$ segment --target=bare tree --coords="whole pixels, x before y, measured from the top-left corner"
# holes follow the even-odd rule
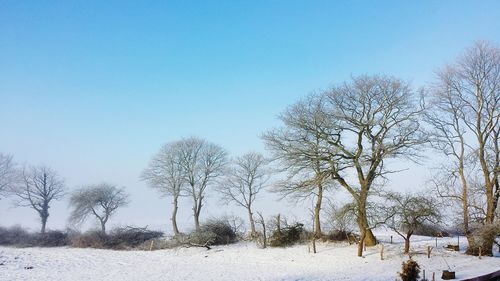
[[[19,179],[19,174],[15,164],[12,156],[0,153],[0,197],[5,196],[14,189],[14,187]]]
[[[257,212],[258,216],[258,220],[257,221],[262,227],[262,248],[267,248],[267,236],[266,223],[263,216],[261,212]]]
[[[320,132],[330,126],[323,112],[324,101],[322,96],[310,95],[305,99],[292,106],[284,113],[280,117],[285,126],[265,133],[262,137],[266,143],[267,148],[271,150],[273,154],[273,158],[279,162],[281,167],[280,171],[286,173],[286,179],[275,183],[273,191],[280,193],[284,197],[301,200],[314,196],[316,201],[314,208],[314,230],[316,238],[321,236],[321,225],[320,214],[325,191],[333,186],[333,182],[329,173],[329,161],[326,161],[323,152],[323,143]]]
[[[416,93],[406,82],[395,78],[382,76],[363,76],[353,78],[352,82],[334,87],[330,90],[308,98],[318,100],[314,114],[296,114],[293,107],[285,112],[281,118],[285,125],[281,130],[296,132],[295,137],[296,142],[308,141],[317,137],[319,149],[300,149],[301,154],[297,156],[285,150],[283,157],[303,159],[314,159],[311,155],[319,154],[320,165],[328,164],[325,172],[352,195],[357,207],[357,214],[361,240],[358,249],[358,256],[362,256],[363,244],[368,246],[375,245],[376,241],[369,224],[366,211],[369,193],[378,180],[383,180],[387,174],[397,172],[397,170],[387,168],[385,164],[388,159],[401,158],[416,160],[418,156],[418,148],[428,141],[420,129],[420,118],[424,108],[419,105]],[[279,134],[279,129],[271,134]]]
[[[442,151],[453,160],[453,175],[459,179],[461,192],[453,195],[461,202],[462,208],[464,230],[468,237],[469,246],[468,253],[478,253],[477,247],[482,247],[484,255],[491,255],[493,243],[492,239],[481,239],[482,243],[476,243],[469,225],[471,206],[480,207],[476,204],[470,204],[470,179],[476,179],[475,174],[480,175],[480,185],[484,191],[484,211],[483,224],[493,224],[500,194],[499,180],[500,162],[500,49],[485,42],[477,42],[475,46],[467,50],[454,64],[450,65],[439,71],[436,84],[433,88],[433,105],[435,110],[428,114],[429,123],[433,126],[434,144]],[[472,159],[471,164],[466,165],[467,159]]]
[[[177,236],[180,234],[177,224],[176,218],[178,209],[178,200],[181,195],[182,190],[186,182],[186,178],[182,163],[181,146],[179,142],[166,143],[155,156],[151,160],[147,168],[142,172],[141,179],[146,181],[150,187],[157,189],[165,196],[171,196],[173,201],[173,209],[171,217],[172,224],[174,235]]]
[[[334,204],[330,204],[327,212],[328,218],[327,222],[328,222],[332,229],[346,234],[352,232],[355,225],[356,218],[354,210],[352,204],[346,204],[342,206],[338,207]]]
[[[61,199],[65,193],[65,189],[64,180],[60,177],[56,171],[46,166],[40,166],[36,167],[24,167],[22,173],[22,182],[17,186],[13,192],[18,198],[15,205],[29,207],[35,210],[39,214],[41,221],[41,234],[45,233],[47,221],[49,216],[49,209],[52,201]]]
[[[226,202],[233,202],[237,205],[245,208],[248,213],[250,229],[251,229],[250,237],[256,237],[256,228],[253,216],[252,207],[257,195],[264,187],[269,178],[269,171],[265,168],[268,162],[262,154],[252,152],[236,158],[233,162],[232,166],[228,169],[228,173],[218,189]]]
[[[201,212],[205,199],[206,190],[216,179],[222,175],[227,162],[227,152],[221,147],[217,145],[195,137],[179,140],[179,147],[182,167],[187,185],[185,189],[187,193],[193,200],[193,213],[196,232],[200,231],[200,224],[199,220]]]
[[[70,216],[70,221],[74,223],[80,223],[86,220],[90,216],[94,216],[99,222],[101,226],[101,231],[104,235],[106,232],[106,224],[111,216],[113,215],[118,208],[128,205],[128,199],[129,195],[125,192],[124,188],[118,188],[114,185],[103,183],[95,185],[87,186],[75,191],[71,196],[70,202],[73,209]]]
[[[391,192],[386,194],[387,202],[385,208],[388,219],[386,225],[393,230],[404,239],[405,243],[404,250],[405,255],[409,253],[411,237],[416,230],[427,223],[431,223],[435,224],[439,222],[441,215],[435,201],[430,197],[419,195],[418,196],[407,193],[408,194],[402,194]]]

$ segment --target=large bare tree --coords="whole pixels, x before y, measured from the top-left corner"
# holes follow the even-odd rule
[[[11,155],[8,155],[0,153],[0,198],[7,195],[11,191],[12,191],[15,185],[19,179],[19,174],[16,166]]]
[[[18,198],[16,202],[17,206],[23,206],[32,208],[39,214],[41,221],[41,234],[45,233],[47,221],[49,216],[49,208],[52,201],[61,199],[65,193],[65,189],[64,180],[60,177],[56,171],[46,166],[36,166],[32,167],[24,167],[21,175],[22,179],[20,184],[13,191]]]
[[[199,138],[193,137],[184,139],[179,142],[180,159],[186,182],[187,183],[185,189],[188,195],[192,197],[193,201],[193,212],[195,227],[196,231],[201,231],[199,219],[203,205],[204,205],[207,187],[214,183],[216,179],[222,175],[227,163],[227,151],[220,146]]]
[[[310,95],[305,99],[288,108],[286,112],[280,115],[281,120],[285,126],[268,132],[262,135],[268,149],[272,151],[274,160],[278,161],[280,166],[279,170],[286,173],[285,179],[275,183],[273,191],[280,193],[284,197],[289,197],[293,199],[303,199],[315,196],[314,217],[314,232],[317,237],[321,236],[321,224],[320,215],[325,191],[332,187],[332,181],[329,172],[329,162],[324,160],[323,149],[323,142],[320,133],[322,130],[326,130],[329,125],[329,120],[325,119],[323,112],[324,101],[322,96]]]
[[[245,208],[248,213],[250,229],[250,234],[253,238],[257,237],[257,233],[253,213],[252,207],[257,195],[264,187],[269,178],[269,172],[266,167],[268,162],[262,154],[251,152],[236,158],[229,169],[218,190],[223,195],[223,199],[227,202],[233,202],[239,206]]]
[[[320,160],[328,163],[327,174],[351,194],[357,207],[357,222],[359,227],[361,238],[358,249],[358,256],[362,255],[363,245],[375,245],[376,241],[369,224],[367,216],[367,207],[368,197],[376,181],[384,179],[387,174],[397,172],[395,169],[388,169],[386,163],[388,159],[401,158],[416,160],[418,156],[418,149],[422,144],[427,142],[425,135],[421,133],[419,121],[423,108],[419,103],[418,95],[407,83],[397,78],[382,76],[359,76],[348,82],[312,97],[320,102],[314,114],[296,115],[292,109],[287,110],[284,115],[286,129],[299,132],[299,141],[306,136],[318,137]],[[304,155],[315,155],[315,150],[305,151]],[[318,127],[317,120],[321,122]]]
[[[177,225],[177,221],[178,201],[182,191],[183,187],[186,183],[186,178],[182,163],[181,146],[180,142],[172,142],[164,145],[156,155],[151,160],[147,168],[142,172],[141,179],[146,181],[150,187],[154,188],[160,191],[163,195],[172,197],[173,210],[172,213],[171,218],[174,235],[178,236],[180,232]]]
[[[94,216],[99,222],[101,227],[101,231],[104,235],[106,232],[106,224],[111,216],[115,213],[118,208],[128,205],[128,199],[129,195],[125,192],[124,188],[118,188],[114,185],[103,183],[95,185],[88,186],[77,190],[71,195],[70,200],[72,211],[70,217],[70,221],[74,223],[80,223],[86,220],[90,216]]]
[[[446,197],[458,199],[462,207],[463,225],[469,243],[468,254],[478,254],[478,247],[482,247],[483,254],[491,255],[493,242],[490,238],[476,240],[470,225],[471,208],[484,208],[483,225],[493,224],[500,194],[499,182],[500,146],[499,142],[500,126],[500,48],[485,42],[477,42],[473,47],[469,49],[453,64],[447,66],[439,71],[437,75],[437,80],[433,88],[433,97],[432,104],[434,109],[428,113],[428,120],[433,128],[433,144],[448,157],[446,168],[452,171],[451,175],[457,178],[460,189],[459,193],[443,193]],[[479,178],[484,196],[484,203],[483,207],[470,202],[470,194],[471,182]]]

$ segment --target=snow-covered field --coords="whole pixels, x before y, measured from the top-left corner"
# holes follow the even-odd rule
[[[0,247],[0,280],[35,280],[40,281],[51,280],[115,280],[119,281],[136,280],[166,280],[170,281],[191,280],[201,281],[208,280],[227,281],[264,280],[272,281],[285,280],[395,280],[402,261],[408,258],[401,253],[402,247],[401,240],[394,235],[394,244],[385,243],[385,260],[380,260],[380,246],[368,248],[363,258],[356,257],[356,245],[325,243],[318,243],[318,254],[309,253],[307,244],[283,249],[279,248],[258,249],[253,243],[239,243],[234,245],[213,247],[210,251],[203,248],[182,248],[149,252],[141,251],[120,251],[89,249],[61,248],[16,248]],[[436,279],[440,280],[442,270],[449,269],[456,271],[457,279],[461,279],[485,274],[500,269],[500,257],[485,257],[481,259],[446,250],[441,246],[451,243],[456,243],[456,239],[440,238],[438,248],[433,250],[431,258],[427,258],[425,251],[427,245],[435,246],[434,238],[415,236],[412,242],[412,251],[421,252],[413,257],[426,271],[426,276],[430,279],[432,272],[436,273]],[[390,232],[378,236],[383,241],[389,241]]]

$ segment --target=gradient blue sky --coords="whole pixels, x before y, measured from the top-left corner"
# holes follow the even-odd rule
[[[35,164],[45,163],[60,171],[70,189],[89,183],[106,181],[126,186],[133,196],[131,206],[116,218],[116,222],[168,226],[169,200],[161,199],[137,179],[141,171],[161,144],[186,136],[197,135],[222,145],[235,155],[251,150],[264,151],[258,134],[278,124],[276,117],[285,107],[310,92],[349,79],[350,75],[384,73],[410,80],[418,88],[432,81],[434,70],[453,59],[478,39],[500,43],[500,1],[46,1],[0,1],[0,152],[13,154],[17,161]],[[0,224],[21,223],[36,227],[37,217],[32,211],[12,208],[6,199],[0,202]],[[55,205],[48,227],[57,228],[65,225],[67,201]],[[222,212],[216,198],[209,199],[204,217]],[[187,227],[191,225],[190,209],[188,204],[181,216]],[[415,173],[423,175],[421,166],[420,170],[397,176],[402,178]],[[269,213],[278,212],[277,208],[262,206]],[[414,181],[413,186],[423,183],[421,179]]]

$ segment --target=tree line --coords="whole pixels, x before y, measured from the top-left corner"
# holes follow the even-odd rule
[[[285,197],[314,198],[314,236],[322,236],[321,217],[326,192],[338,188],[345,189],[352,199],[345,207],[356,222],[359,232],[358,255],[362,256],[363,246],[374,246],[377,242],[372,229],[382,224],[389,226],[405,239],[405,251],[408,252],[410,238],[416,227],[427,222],[439,222],[443,214],[440,210],[443,205],[460,226],[468,241],[468,254],[491,255],[493,244],[500,233],[498,200],[500,196],[499,180],[500,166],[500,48],[488,42],[477,42],[452,63],[438,70],[432,83],[421,89],[416,89],[408,82],[393,76],[377,75],[355,76],[350,80],[325,90],[308,95],[290,106],[281,113],[279,126],[263,133],[262,138],[270,154],[269,158],[254,151],[232,159],[224,148],[201,138],[191,137],[167,143],[155,154],[140,176],[151,187],[172,199],[173,206],[171,219],[174,235],[180,235],[176,219],[180,197],[187,197],[191,199],[195,230],[200,231],[200,215],[204,207],[207,191],[213,188],[221,194],[226,202],[231,202],[247,211],[251,238],[258,235],[254,214],[254,203],[259,193],[266,188]],[[16,194],[20,204],[29,205],[40,214],[44,232],[50,201],[59,199],[63,193],[63,183],[54,171],[46,168],[34,168],[17,172],[11,156],[0,155],[0,194]],[[442,155],[443,160],[428,189],[437,196],[426,196],[422,194],[394,192],[387,189],[387,177],[402,170],[389,162],[395,158],[421,163],[424,151]],[[128,202],[124,190],[104,184],[84,188],[71,194],[72,221],[81,221],[91,214],[100,221],[104,233],[107,220],[114,211]],[[18,182],[21,177],[22,188],[12,188],[14,182]],[[279,175],[281,180],[269,181],[273,174]]]

